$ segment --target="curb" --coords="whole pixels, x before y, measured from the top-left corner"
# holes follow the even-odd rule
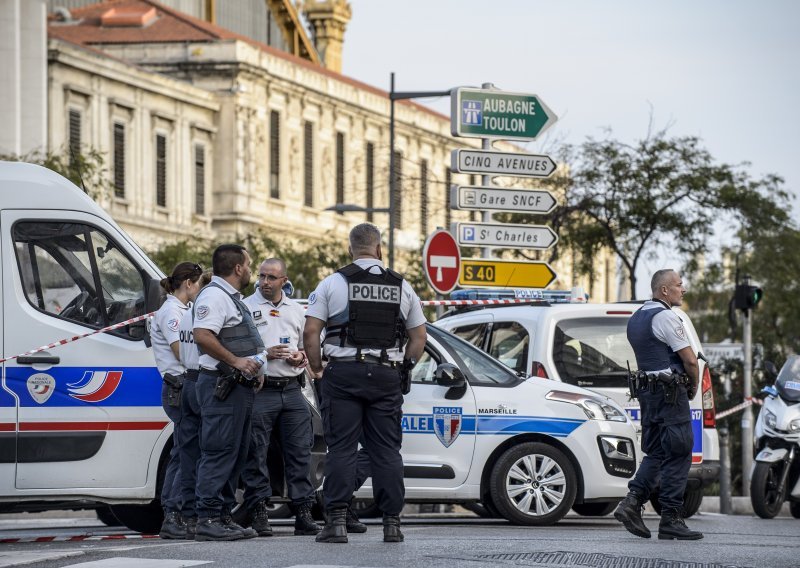
[[[735,496],[731,498],[731,515],[744,515],[755,516],[752,506],[750,497]],[[720,514],[720,496],[704,496],[699,511],[701,513],[711,513]],[[777,517],[787,517],[791,518],[788,501],[784,503]]]

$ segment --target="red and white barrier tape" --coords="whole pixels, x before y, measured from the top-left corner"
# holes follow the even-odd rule
[[[90,535],[64,536],[24,537],[14,538],[0,538],[0,544],[29,543],[64,542],[101,541],[110,540],[123,540],[146,539],[159,538],[158,535],[146,534],[118,535]]]
[[[522,298],[520,299],[498,299],[476,300],[441,300],[421,301],[422,307],[437,306],[456,306],[479,305],[491,305],[518,304],[539,302],[543,299],[529,298],[526,299]]]
[[[157,312],[150,312],[150,313],[135,317],[125,321],[121,322],[93,331],[69,338],[60,340],[23,353],[6,358],[0,358],[0,363],[7,361],[34,354],[45,350],[50,349],[73,342],[86,337],[109,331],[115,330],[135,322],[142,321],[153,316]]]
[[[761,400],[753,397],[750,397],[743,402],[723,411],[716,414],[716,420],[718,420],[740,411],[754,404],[758,405],[762,405],[763,403]]]

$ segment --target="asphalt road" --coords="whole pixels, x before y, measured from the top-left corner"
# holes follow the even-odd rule
[[[233,568],[326,566],[392,567],[399,566],[434,568],[509,566],[620,568],[719,567],[800,567],[800,520],[786,517],[765,520],[750,516],[729,516],[705,513],[688,520],[690,527],[705,532],[704,540],[691,542],[644,540],[628,534],[612,517],[590,518],[571,515],[552,527],[518,527],[502,521],[450,515],[404,517],[405,543],[384,544],[378,520],[367,520],[368,533],[350,536],[349,544],[317,544],[312,537],[293,537],[291,520],[276,520],[274,537],[227,543],[203,543],[145,538],[118,527],[107,527],[89,517],[40,518],[34,515],[0,519],[0,566],[103,568],[173,568],[204,565]],[[648,513],[645,520],[652,530],[657,528],[658,516]],[[47,537],[51,542],[30,542]],[[112,535],[121,537],[111,540],[104,538]]]

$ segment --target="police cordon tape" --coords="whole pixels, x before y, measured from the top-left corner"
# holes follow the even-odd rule
[[[0,358],[0,363],[26,356],[73,342],[83,338],[113,330],[118,329],[127,325],[141,321],[154,316],[156,312],[150,312],[150,313],[135,317],[125,321],[121,322],[87,333],[60,340],[14,356],[6,358]]]
[[[743,402],[721,412],[716,414],[715,418],[718,420],[726,417],[730,415],[738,412],[754,404],[759,405],[763,405],[762,400],[754,397],[750,397]]]

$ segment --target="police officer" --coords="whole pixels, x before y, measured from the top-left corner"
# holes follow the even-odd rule
[[[242,301],[239,291],[249,284],[251,275],[249,253],[240,245],[228,244],[217,247],[212,258],[214,276],[210,284],[201,291],[193,307],[194,319],[193,337],[200,353],[199,362],[200,370],[196,387],[201,416],[200,448],[201,454],[197,470],[196,505],[198,517],[195,540],[235,540],[254,537],[258,534],[253,529],[245,529],[233,522],[230,513],[235,501],[235,484],[245,463],[249,446],[251,412],[256,388],[260,387],[262,364],[254,356],[264,351],[264,346],[248,308]]]
[[[199,436],[201,419],[199,403],[196,392],[196,384],[199,373],[199,353],[193,339],[193,310],[187,309],[182,317],[179,328],[179,358],[185,369],[185,378],[181,392],[181,419],[178,425],[179,441],[180,480],[182,503],[181,515],[186,525],[187,540],[194,539],[197,521],[196,500],[196,471],[200,456]],[[189,295],[189,301],[194,302],[199,291],[210,282],[211,276],[210,272],[203,272],[197,289]]]
[[[696,355],[691,346],[682,320],[671,308],[681,305],[685,291],[680,276],[675,270],[658,270],[651,279],[652,300],[646,302],[628,321],[627,335],[634,351],[639,372],[636,393],[641,407],[642,447],[645,456],[634,478],[628,483],[629,493],[614,512],[615,518],[623,523],[627,530],[637,536],[650,539],[651,533],[641,518],[641,510],[660,480],[659,500],[662,510],[658,539],[694,540],[704,538],[702,533],[688,529],[682,517],[683,497],[690,468],[693,439],[689,402],[697,392],[699,369]]]
[[[180,445],[179,426],[181,422],[181,399],[185,368],[179,359],[179,326],[182,318],[189,308],[188,304],[200,288],[199,281],[203,270],[195,263],[183,262],[176,265],[170,276],[161,280],[160,284],[167,293],[166,300],[154,316],[151,327],[151,337],[153,352],[158,370],[162,377],[162,407],[173,423],[173,443],[161,492],[161,500],[164,511],[164,520],[158,536],[165,539],[183,539],[187,537],[186,525],[180,514],[182,505],[179,449]]]
[[[267,350],[269,369],[262,388],[256,395],[254,404],[249,455],[242,477],[244,488],[244,507],[253,514],[252,527],[261,536],[272,536],[272,530],[268,518],[267,507],[272,491],[267,464],[267,457],[273,426],[278,426],[288,492],[296,515],[294,535],[316,535],[322,528],[313,521],[311,510],[314,499],[314,488],[311,481],[311,451],[313,436],[310,410],[301,391],[307,359],[302,347],[302,333],[305,320],[305,310],[301,305],[286,296],[282,288],[288,281],[285,262],[277,257],[264,260],[259,269],[258,282],[255,292],[243,301],[249,308]]]
[[[319,542],[347,542],[346,512],[355,486],[357,447],[362,434],[371,462],[375,498],[383,514],[384,542],[399,542],[403,540],[399,517],[404,501],[403,466],[400,450],[402,438],[401,420],[402,404],[401,368],[410,369],[423,351],[427,336],[424,317],[418,297],[401,275],[383,267],[380,234],[378,227],[364,222],[351,230],[349,251],[354,262],[323,280],[309,298],[303,337],[310,369],[317,377],[322,376],[322,416],[328,452],[325,465],[325,504],[328,515],[327,524],[315,539]],[[325,328],[324,352],[329,360],[324,372],[319,348],[322,329]]]

